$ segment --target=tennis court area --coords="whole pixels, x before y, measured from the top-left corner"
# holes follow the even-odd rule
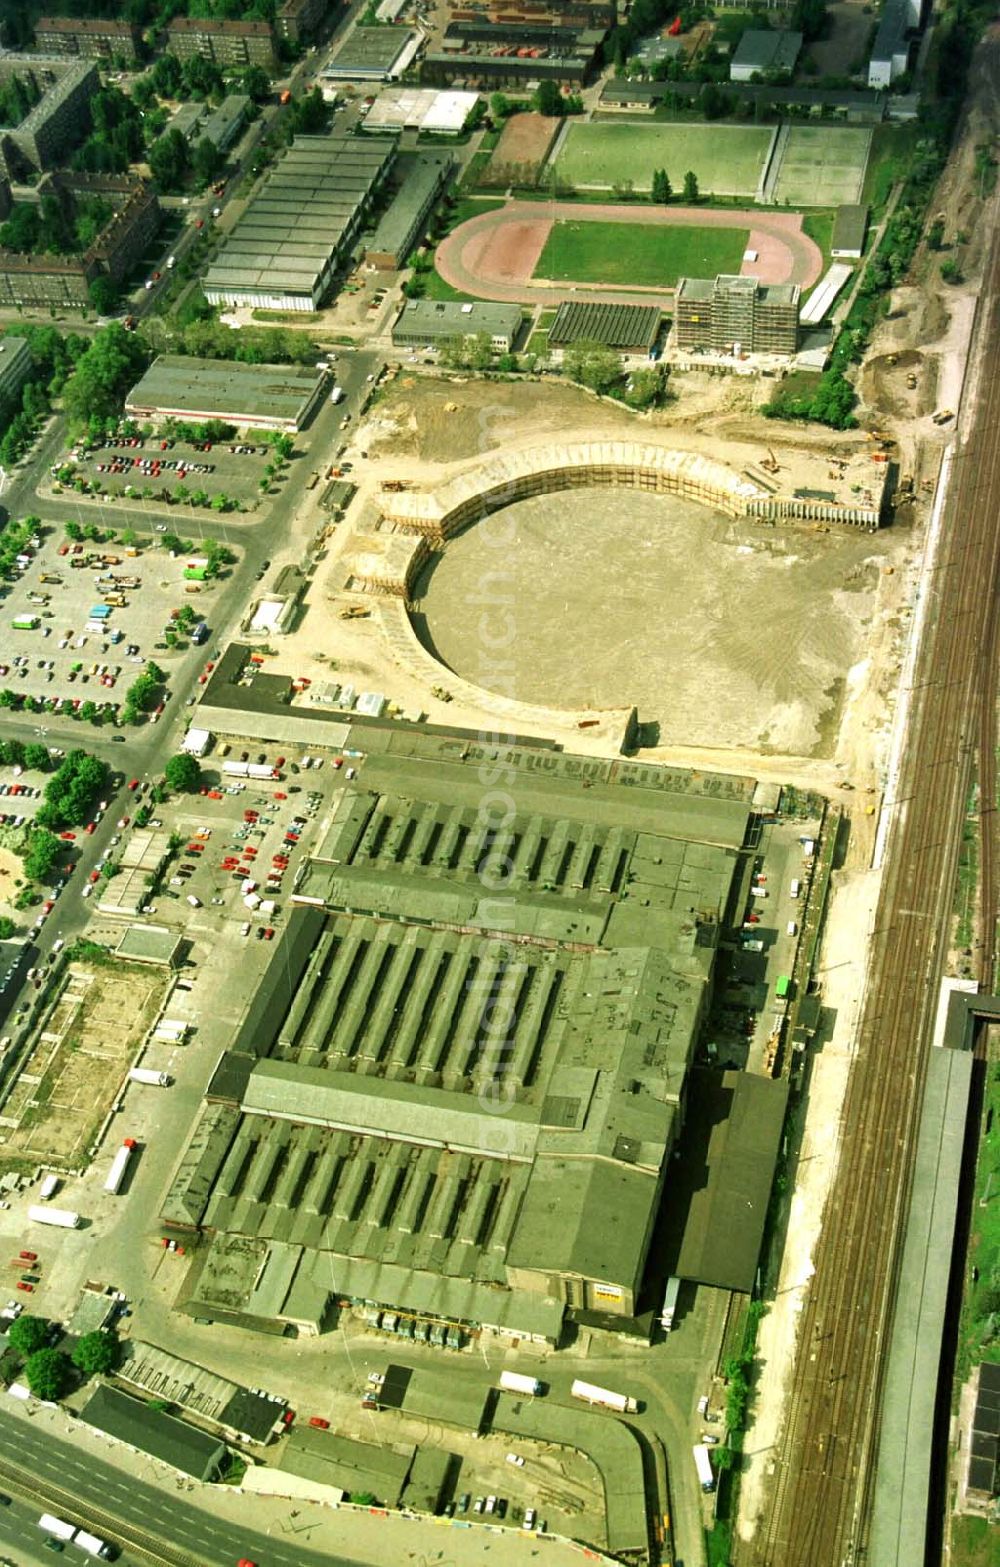
[[[665,168],[676,196],[680,196],[685,175],[690,169],[697,176],[700,195],[754,196],[773,134],[771,128],[660,122],[649,124],[570,123],[557,146],[554,165],[559,180],[580,189],[612,189],[630,184],[638,193],[650,190],[654,171]]]
[[[860,202],[872,137],[871,127],[794,126],[788,131],[774,189],[773,200],[778,205],[827,207]]]

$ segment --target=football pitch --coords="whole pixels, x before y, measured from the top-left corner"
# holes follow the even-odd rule
[[[557,221],[552,228],[533,275],[546,280],[609,284],[638,287],[673,288],[683,275],[714,277],[718,273],[739,273],[749,236],[747,229],[688,226],[665,226],[593,221]]]
[[[792,126],[781,158],[773,198],[776,205],[827,207],[860,202],[872,137],[871,128],[862,127]]]
[[[639,193],[650,190],[654,170],[664,168],[679,199],[687,171],[696,173],[700,195],[754,196],[774,131],[764,127],[663,123],[645,124],[570,123],[558,147],[554,166],[558,179],[577,188],[610,189],[630,183]]]

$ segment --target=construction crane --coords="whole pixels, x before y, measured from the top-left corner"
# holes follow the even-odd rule
[[[760,459],[760,467],[766,472],[773,474],[779,471],[780,465],[772,449],[768,446],[767,450],[768,456]]]

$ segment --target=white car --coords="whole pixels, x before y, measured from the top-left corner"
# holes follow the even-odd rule
[[[511,1465],[518,1468],[523,1468],[525,1463],[524,1457],[518,1454],[512,1453],[506,1453],[506,1462]]]
[[[94,884],[88,882],[82,889],[81,896],[86,899],[92,895]]]

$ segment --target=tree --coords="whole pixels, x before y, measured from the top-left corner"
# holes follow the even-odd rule
[[[51,758],[45,745],[35,742],[25,743],[24,752],[24,766],[30,770],[49,771],[51,766]]]
[[[201,186],[207,185],[215,180],[224,161],[223,156],[214,142],[203,136],[195,146],[192,158],[192,169],[195,180]]]
[[[564,369],[569,378],[597,392],[607,392],[620,380],[622,373],[621,360],[616,352],[596,342],[581,342],[567,349],[564,355]]]
[[[698,178],[694,171],[690,170],[684,174],[683,193],[684,200],[690,204],[696,203],[700,197]]]
[[[514,106],[503,92],[497,91],[490,96],[490,109],[495,121],[503,121],[510,115]]]
[[[535,109],[541,114],[548,117],[560,117],[563,112],[563,102],[562,97],[555,83],[546,78],[541,81],[533,96],[532,102]]]
[[[651,194],[653,202],[659,204],[666,204],[670,201],[672,194],[672,187],[667,172],[663,169],[654,170],[652,178]]]
[[[962,281],[962,275],[959,263],[954,258],[949,258],[941,263],[940,272],[942,280],[949,284],[955,284]]]
[[[119,417],[125,392],[146,366],[147,355],[143,342],[118,322],[112,322],[96,333],[89,346],[81,356],[63,391],[65,409],[71,423],[79,427],[88,427],[93,420],[104,421]],[[66,525],[68,537],[71,524]]]
[[[177,56],[167,52],[160,56],[149,71],[149,80],[156,93],[163,97],[172,98],[178,95],[182,84],[183,76],[181,63]]]
[[[107,274],[100,274],[90,283],[88,291],[90,304],[98,314],[105,315],[113,314],[119,304],[119,291],[117,286]]]
[[[32,1314],[26,1313],[16,1319],[10,1326],[8,1332],[8,1342],[20,1355],[27,1357],[35,1353],[45,1345],[48,1336],[50,1325],[48,1319]]]
[[[106,1374],[115,1369],[120,1359],[121,1347],[118,1338],[112,1333],[106,1330],[96,1330],[81,1336],[74,1347],[71,1356],[73,1364],[86,1375]]]
[[[242,91],[256,103],[264,103],[270,95],[271,89],[271,82],[266,72],[258,65],[250,65],[242,72],[241,83]]]
[[[16,929],[16,925],[13,919],[6,915],[0,916],[0,940],[7,940],[13,935]]]
[[[50,877],[60,857],[61,851],[61,842],[47,827],[41,826],[34,829],[30,836],[27,851],[24,856],[23,867],[26,876],[33,881],[45,881]]]
[[[167,783],[174,792],[196,793],[200,787],[201,775],[201,768],[196,758],[188,753],[179,753],[168,759],[163,772]]]
[[[150,147],[148,155],[149,166],[154,180],[161,190],[168,193],[177,193],[183,186],[191,169],[191,157],[187,139],[175,128],[169,130]]]
[[[29,1357],[25,1363],[24,1372],[30,1390],[35,1397],[56,1403],[66,1389],[71,1369],[70,1359],[62,1352],[54,1348],[41,1348]]]

